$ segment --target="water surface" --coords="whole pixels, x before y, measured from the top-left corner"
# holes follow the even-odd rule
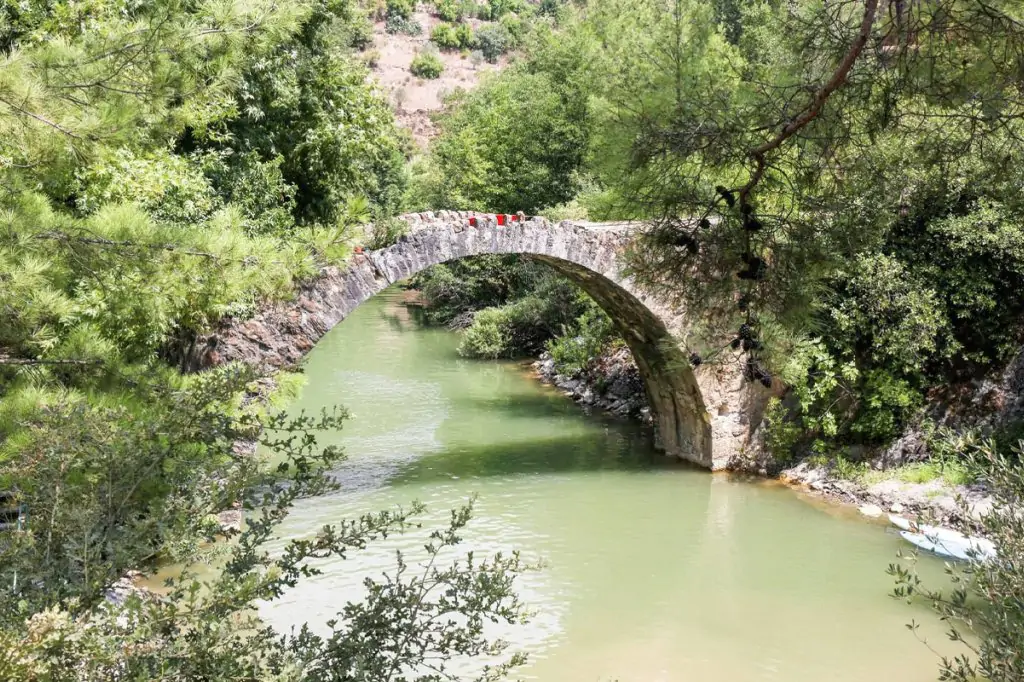
[[[324,338],[307,358],[308,383],[294,408],[317,411],[325,405],[343,404],[353,417],[333,439],[344,446],[350,458],[338,472],[343,491],[302,503],[284,527],[285,537],[308,536],[325,523],[417,499],[428,504],[427,524],[444,525],[448,510],[479,494],[475,519],[467,534],[467,547],[490,551],[518,548],[548,565],[523,579],[522,594],[537,614],[530,624],[504,634],[531,659],[518,678],[550,682],[596,680],[651,681],[922,682],[936,679],[937,658],[904,627],[911,617],[924,622],[922,633],[934,646],[945,647],[941,628],[924,608],[910,607],[888,596],[893,582],[884,572],[902,543],[898,536],[851,513],[816,504],[781,486],[741,481],[668,462],[652,451],[649,434],[637,426],[586,413],[559,393],[534,381],[520,363],[469,361],[456,354],[457,335],[417,325],[392,289],[368,302]],[[261,611],[279,629],[308,622],[316,631],[361,591],[362,577],[391,569],[396,546],[414,553],[423,540],[418,534],[322,566],[325,572]],[[938,577],[942,564],[931,559],[926,572]]]

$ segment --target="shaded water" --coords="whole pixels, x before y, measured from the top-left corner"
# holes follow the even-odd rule
[[[457,356],[455,333],[417,327],[392,290],[366,303],[322,340],[307,360],[308,383],[294,409],[314,410],[340,402],[353,413],[344,431],[334,436],[350,456],[339,472],[343,491],[301,503],[284,528],[285,537],[309,535],[325,523],[417,499],[428,504],[427,525],[443,526],[449,510],[478,493],[477,513],[467,535],[467,547],[489,550],[520,548],[548,565],[522,582],[522,594],[537,614],[529,625],[507,633],[516,648],[530,653],[530,664],[517,677],[548,682],[587,680],[748,682],[753,680],[922,682],[935,679],[936,657],[903,626],[912,618],[924,621],[923,636],[942,647],[941,629],[923,608],[912,608],[887,596],[893,583],[884,572],[902,542],[893,534],[846,511],[811,503],[784,487],[746,482],[669,463],[651,451],[649,435],[637,427],[586,414],[560,394],[535,382],[517,363],[469,361]],[[308,622],[316,631],[361,591],[361,577],[391,569],[396,546],[413,551],[423,542],[419,534],[322,566],[326,573],[260,610],[265,619],[282,629]],[[932,560],[926,572],[940,575],[940,563]]]

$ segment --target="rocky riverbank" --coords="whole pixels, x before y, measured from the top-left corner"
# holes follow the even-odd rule
[[[806,461],[781,471],[778,478],[788,484],[819,495],[836,502],[856,505],[863,514],[870,517],[879,517],[886,513],[924,519],[946,526],[978,519],[992,509],[993,499],[986,489],[979,485],[951,485],[940,479],[919,483],[902,481],[897,478],[888,478],[872,483],[866,483],[837,476],[827,467],[814,465]]]
[[[628,348],[619,348],[594,360],[585,370],[571,374],[559,373],[551,356],[545,352],[533,365],[537,377],[542,381],[557,387],[574,400],[587,408],[602,410],[620,418],[636,420],[646,424],[651,424],[651,412],[646,397],[642,380]]]
[[[832,467],[815,465],[806,460],[787,467],[766,460],[764,455],[756,459],[737,458],[730,466],[730,471],[779,479],[792,486],[838,503],[856,505],[865,515],[874,517],[889,513],[928,519],[945,526],[962,520],[965,511],[975,519],[992,508],[992,498],[982,486],[951,485],[939,478],[921,484],[898,479],[899,466],[928,458],[922,435],[910,431],[874,458],[872,483],[841,477]],[[620,348],[596,359],[584,370],[571,374],[559,373],[553,359],[546,352],[532,366],[541,381],[555,386],[587,409],[602,410],[618,417],[651,424],[651,415],[641,378],[628,348]],[[1017,400],[997,400],[996,404],[1020,403],[1019,395],[1010,392]],[[987,395],[997,390],[990,381],[982,389]],[[1015,386],[1015,379],[1008,378],[1005,384]]]

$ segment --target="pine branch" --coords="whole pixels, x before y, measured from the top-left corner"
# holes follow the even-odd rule
[[[60,366],[95,366],[103,364],[103,360],[65,359],[48,359],[12,357],[4,355],[0,355],[0,365],[9,366],[39,366],[43,365]]]
[[[36,114],[4,98],[0,98],[0,104],[5,104],[13,110],[38,121],[56,130],[73,139],[79,140],[83,139],[80,136],[56,123],[38,114]]]
[[[209,252],[186,248],[173,244],[147,244],[129,240],[113,240],[96,237],[88,237],[73,235],[57,231],[51,231],[37,235],[37,239],[46,239],[65,242],[74,242],[113,248],[139,248],[170,251],[209,259],[217,261],[235,261],[245,263],[251,262],[251,258],[239,259],[231,259]]]
[[[750,191],[760,182],[767,168],[766,154],[780,147],[783,143],[816,118],[831,95],[845,84],[847,78],[854,65],[861,55],[870,37],[877,11],[878,0],[865,0],[865,8],[857,37],[846,53],[833,75],[814,95],[801,114],[786,124],[774,138],[750,151],[750,155],[754,160],[756,165],[755,170],[749,181],[739,192],[741,199],[746,199]]]

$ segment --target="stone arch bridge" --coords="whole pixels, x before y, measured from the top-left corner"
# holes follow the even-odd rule
[[[665,453],[711,469],[721,468],[752,442],[766,394],[762,387],[745,383],[736,368],[702,366],[694,370],[672,335],[686,326],[686,315],[638,288],[625,272],[622,254],[632,239],[636,227],[626,223],[601,224],[449,211],[402,216],[411,228],[396,244],[380,250],[355,253],[345,267],[325,267],[318,276],[301,287],[293,301],[273,304],[248,320],[227,320],[217,331],[199,340],[191,352],[192,367],[206,367],[238,360],[272,369],[295,365],[332,327],[346,318],[356,307],[385,288],[435,264],[481,254],[522,254],[543,262],[581,287],[607,312],[630,347],[642,377],[656,428],[658,445]]]

